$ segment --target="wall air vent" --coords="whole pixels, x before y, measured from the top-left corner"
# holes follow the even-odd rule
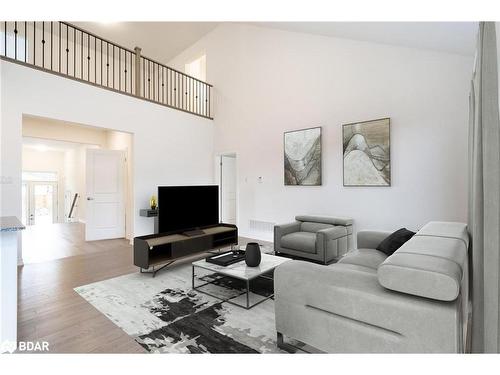
[[[250,219],[249,222],[249,228],[254,231],[266,233],[273,233],[274,227],[276,223],[258,220]]]

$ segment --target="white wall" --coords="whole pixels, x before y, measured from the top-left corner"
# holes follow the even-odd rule
[[[8,62],[1,61],[1,171],[6,183],[2,185],[0,215],[21,215],[21,180],[22,118],[23,114],[38,116],[133,133],[134,149],[133,167],[134,171],[134,236],[153,233],[153,220],[139,216],[139,209],[148,205],[150,195],[155,193],[158,185],[179,184],[204,184],[213,183],[213,126],[212,121],[137,99],[66,79]]]
[[[468,92],[472,66],[472,57],[269,29],[241,24],[222,24],[169,63],[182,70],[185,63],[201,53],[207,54],[207,80],[215,86],[215,153],[236,152],[238,159],[239,196],[238,209],[238,224],[242,235],[258,235],[249,230],[249,219],[275,222],[289,221],[297,214],[311,213],[354,217],[357,229],[377,228],[393,229],[405,226],[414,230],[430,220],[466,220],[466,197]],[[342,124],[383,117],[391,117],[392,188],[342,187]],[[283,181],[283,131],[322,125],[323,151],[323,185],[319,187],[285,187]],[[258,183],[257,176],[263,176],[262,183]]]
[[[96,145],[103,148],[107,146],[107,130],[83,125],[70,122],[38,117],[23,115],[23,136],[40,138],[63,141],[83,144]]]

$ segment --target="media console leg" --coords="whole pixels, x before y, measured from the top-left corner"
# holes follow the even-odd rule
[[[192,264],[192,288],[194,291],[195,287],[195,268]]]

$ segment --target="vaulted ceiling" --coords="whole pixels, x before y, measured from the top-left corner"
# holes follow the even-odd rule
[[[433,50],[472,56],[474,52],[475,41],[477,26],[477,22],[260,22],[251,24],[256,26],[325,36],[336,37]],[[157,60],[166,63],[219,25],[219,22],[120,22],[108,23],[86,22],[74,22],[79,26],[102,37],[132,49],[136,46],[141,46],[143,55]]]

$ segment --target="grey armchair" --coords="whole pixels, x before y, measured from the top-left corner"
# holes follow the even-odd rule
[[[274,249],[276,253],[281,253],[327,264],[347,253],[352,247],[353,240],[352,229],[353,220],[348,218],[343,218],[325,217],[301,215],[295,217],[296,222],[274,226]]]

